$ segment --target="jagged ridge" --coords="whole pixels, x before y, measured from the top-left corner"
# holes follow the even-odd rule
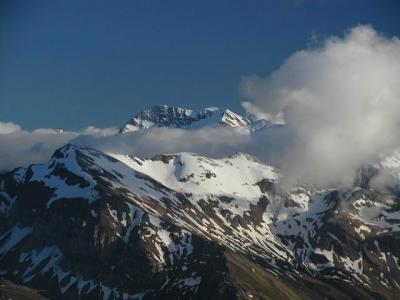
[[[230,298],[272,297],[278,299],[322,299],[327,296],[336,299],[356,298],[371,299],[379,297],[395,298],[399,291],[400,271],[398,261],[400,250],[398,245],[400,217],[398,204],[394,195],[373,190],[367,186],[341,191],[337,190],[317,191],[299,187],[288,194],[282,194],[275,188],[280,175],[275,169],[249,155],[241,154],[218,160],[188,153],[157,156],[147,161],[133,156],[110,155],[91,149],[68,145],[56,151],[49,163],[18,170],[0,175],[0,205],[3,216],[0,225],[0,273],[7,279],[45,291],[44,296],[60,299],[80,298],[129,299],[162,297],[201,298],[209,297]]]
[[[157,105],[144,110],[133,117],[120,129],[121,133],[129,132],[157,127],[189,128],[215,125],[223,125],[231,127],[242,127],[250,125],[252,123],[249,119],[234,113],[228,109],[222,110],[218,108],[212,107],[196,110],[164,105]]]

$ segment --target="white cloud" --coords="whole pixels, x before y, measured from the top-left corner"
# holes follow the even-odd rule
[[[118,128],[114,127],[100,128],[98,128],[94,126],[88,126],[81,131],[82,134],[89,135],[108,136],[110,136],[115,134],[118,132]]]
[[[287,124],[283,137],[287,143],[280,161],[288,180],[294,181],[307,179],[314,183],[326,186],[351,183],[355,172],[362,164],[376,161],[380,155],[391,151],[399,145],[400,103],[400,42],[398,38],[387,38],[379,34],[371,26],[357,26],[348,31],[343,38],[333,37],[327,39],[321,47],[297,52],[287,59],[279,69],[266,78],[253,77],[245,78],[242,84],[243,93],[252,104],[268,114],[278,114],[283,112]]]
[[[94,127],[90,127],[77,132],[68,132],[56,133],[51,129],[40,129],[29,132],[23,130],[6,135],[0,136],[0,171],[12,169],[20,166],[25,167],[30,164],[46,162],[57,148],[69,143],[95,148],[107,152],[127,154],[134,154],[140,157],[150,157],[160,153],[193,152],[214,156],[228,155],[239,151],[248,152],[258,147],[251,146],[252,138],[245,132],[223,127],[214,128],[210,127],[196,130],[188,130],[173,128],[158,128],[126,134],[115,134],[116,128],[99,129]]]
[[[227,155],[236,152],[249,150],[252,139],[248,134],[238,130],[232,130],[232,128],[219,127],[215,128],[211,127],[193,130],[188,130],[176,128],[155,127],[151,129],[142,131],[138,131],[126,134],[119,134],[111,136],[79,136],[71,142],[78,145],[93,147],[106,152],[126,154],[133,154],[142,157],[150,157],[162,153],[193,152],[207,155],[216,156]]]
[[[0,122],[0,134],[8,134],[20,131],[22,130],[20,126],[14,123],[10,122]]]
[[[30,131],[23,130],[19,125],[12,123],[0,123],[0,171],[9,170],[18,167],[25,167],[31,164],[42,163],[47,161],[56,149],[71,141],[81,135],[96,136],[105,136],[113,134],[116,132],[116,128],[96,128],[92,126],[86,128],[79,132],[61,131],[49,128],[41,128]]]
[[[241,106],[245,109],[247,113],[252,120],[258,120],[263,119],[267,120],[271,119],[271,115],[260,110],[257,106],[250,102],[244,101],[242,103],[241,101]]]
[[[59,134],[50,131],[40,130],[31,132],[23,131],[23,130],[0,136],[0,171],[9,170],[20,166],[24,167],[36,163],[41,163],[48,160],[56,149],[67,143],[78,135],[72,132]]]

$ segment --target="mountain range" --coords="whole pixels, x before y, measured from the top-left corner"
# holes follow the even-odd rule
[[[47,163],[17,169],[0,175],[0,276],[13,284],[28,288],[49,299],[320,299],[400,299],[400,209],[399,194],[400,154],[385,158],[379,165],[367,166],[361,170],[352,187],[322,190],[302,184],[284,192],[278,185],[283,176],[277,168],[245,153],[235,153],[228,157],[216,159],[192,153],[160,154],[148,159],[131,155],[123,155],[69,144],[58,149]],[[164,126],[188,130],[205,126],[227,126],[249,130],[282,126],[263,120],[254,121],[227,110],[209,108],[198,111],[158,105],[138,114],[119,130],[122,134]],[[381,171],[391,175],[394,180],[388,189],[377,189],[370,185],[370,180]]]

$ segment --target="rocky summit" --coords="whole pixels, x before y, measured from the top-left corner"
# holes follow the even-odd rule
[[[278,126],[281,124],[274,124],[266,120],[251,120],[248,118],[235,113],[228,109],[223,110],[215,107],[210,107],[198,110],[164,105],[157,105],[144,110],[134,116],[124,125],[119,130],[120,133],[126,133],[153,128],[154,127],[164,127],[190,129],[196,129],[204,127],[209,127],[224,126],[234,128],[240,128],[254,131],[274,126]]]
[[[190,153],[159,155],[149,159],[142,159],[133,155],[108,154],[89,148],[66,145],[56,151],[48,163],[22,168],[0,175],[0,273],[2,278],[50,299],[321,299],[400,299],[400,208],[397,187],[381,192],[368,186],[368,177],[375,172],[362,172],[352,188],[320,190],[300,185],[285,193],[278,187],[281,176],[278,170],[254,157],[241,153],[218,159],[214,159]],[[377,167],[396,170],[396,159],[392,159]]]

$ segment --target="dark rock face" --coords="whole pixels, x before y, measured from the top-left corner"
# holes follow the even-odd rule
[[[400,292],[400,205],[395,195],[375,191],[365,186],[343,191],[311,191],[301,187],[287,195],[279,195],[271,178],[266,178],[253,183],[259,193],[257,199],[243,199],[242,195],[200,195],[174,189],[148,175],[132,169],[113,158],[95,150],[67,145],[56,152],[48,164],[33,166],[0,175],[0,276],[9,281],[26,286],[51,299],[258,299],[398,299]],[[204,180],[220,180],[218,172],[202,168],[202,173],[178,178],[179,184],[189,185],[192,176],[204,176]],[[168,166],[173,156],[159,156],[160,164]]]
[[[207,118],[213,114],[213,111],[206,110],[202,110],[198,112],[193,113],[193,111],[189,109],[170,106],[160,105],[152,107],[141,112],[134,117],[136,118],[153,122],[161,126],[165,126],[165,127],[173,125],[177,127],[185,127],[191,124],[196,121]]]

